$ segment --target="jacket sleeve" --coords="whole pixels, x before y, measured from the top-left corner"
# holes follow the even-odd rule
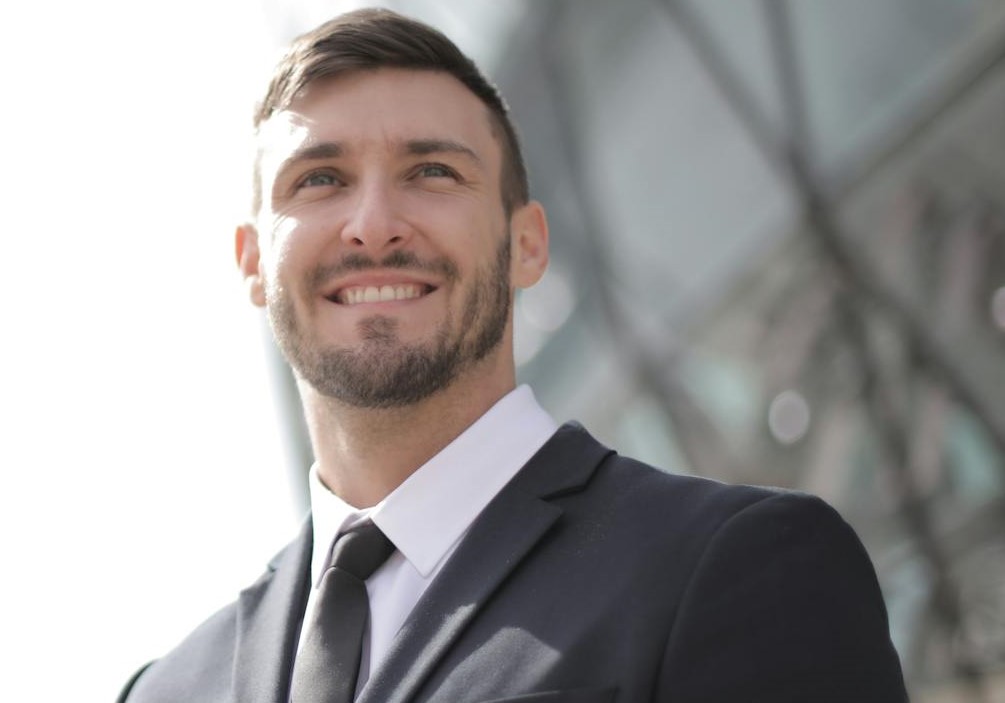
[[[743,701],[838,703],[896,703],[908,701],[899,659],[890,639],[886,610],[872,565],[856,534],[824,501],[802,494],[783,492],[749,505],[724,522],[710,541],[691,578],[669,634],[658,684],[656,700],[678,703],[731,703]]]

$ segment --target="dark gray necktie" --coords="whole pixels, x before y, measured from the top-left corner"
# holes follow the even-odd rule
[[[354,698],[361,658],[361,646],[369,614],[369,604],[365,581],[394,552],[394,546],[375,524],[368,522],[338,537],[335,543],[330,566],[323,576],[313,613],[309,614],[304,623],[304,641],[296,658],[292,678],[291,703],[351,703]]]

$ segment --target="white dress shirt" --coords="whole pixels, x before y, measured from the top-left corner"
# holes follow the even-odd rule
[[[313,524],[312,585],[306,612],[314,609],[321,577],[328,565],[335,536],[370,518],[394,544],[397,550],[366,582],[371,611],[369,631],[365,638],[357,692],[381,662],[399,628],[480,512],[554,433],[558,425],[538,404],[530,388],[524,385],[507,394],[466,430],[410,476],[375,507],[356,510],[326,488],[319,479],[316,465],[310,469],[309,480]]]

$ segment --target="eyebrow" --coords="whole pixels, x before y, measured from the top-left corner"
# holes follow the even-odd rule
[[[408,141],[405,145],[405,150],[408,154],[424,156],[445,153],[459,154],[467,157],[478,165],[482,165],[482,159],[473,149],[459,142],[447,139],[421,139]]]
[[[282,174],[295,164],[304,161],[314,161],[342,157],[346,152],[345,146],[338,142],[321,142],[303,146],[297,149],[287,158],[282,162],[276,172],[278,174]]]

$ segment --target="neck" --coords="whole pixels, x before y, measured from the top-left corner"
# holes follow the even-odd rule
[[[303,382],[299,384],[320,478],[324,484],[344,501],[357,508],[369,507],[379,502],[479,418],[515,386],[514,373],[492,375],[493,382],[487,383],[484,375],[478,379],[457,378],[450,386],[415,404],[397,408],[375,409],[353,407],[320,394]]]

